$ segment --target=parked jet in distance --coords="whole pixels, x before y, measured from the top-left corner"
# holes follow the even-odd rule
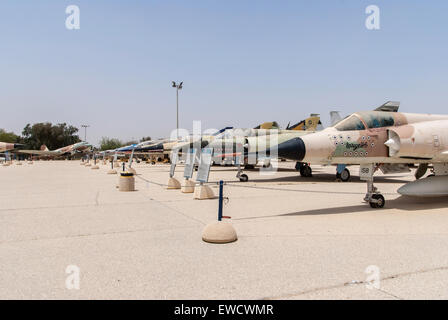
[[[226,127],[210,135],[203,135],[198,138],[191,136],[186,137],[182,137],[178,139],[164,139],[152,141],[145,141],[140,143],[133,147],[135,155],[144,156],[158,157],[162,158],[169,159],[169,156],[173,150],[177,149],[181,151],[187,147],[196,143],[200,144],[201,148],[206,146],[209,142],[214,140],[217,137],[224,132],[228,130],[233,129],[233,127]],[[132,151],[132,147],[128,151]]]
[[[6,152],[8,151],[12,151],[23,146],[22,144],[12,143],[10,143],[0,142],[0,153]]]
[[[41,146],[41,150],[19,150],[18,152],[20,153],[34,155],[44,157],[55,157],[67,155],[74,155],[78,153],[83,153],[88,152],[92,150],[92,145],[87,142],[80,142],[54,150],[50,150],[44,145]]]
[[[317,131],[324,128],[323,127],[321,128],[319,127],[323,125],[322,124],[320,120],[320,116],[317,114],[311,114],[310,117],[295,124],[291,126],[288,123],[286,130],[291,130],[312,131]]]
[[[292,139],[278,145],[278,154],[290,159],[306,163],[330,165],[338,165],[355,164],[360,165],[360,178],[367,181],[367,191],[364,201],[368,202],[372,208],[379,208],[384,206],[385,200],[373,183],[374,172],[379,169],[385,172],[398,172],[409,171],[408,164],[413,163],[421,164],[415,175],[418,180],[425,174],[429,164],[433,164],[433,171],[434,175],[418,181],[411,182],[401,187],[398,191],[401,195],[422,196],[448,196],[448,115],[414,114],[383,111],[365,111],[352,114],[332,127],[327,128],[322,131]]]
[[[227,130],[207,145],[215,150],[213,158],[216,163],[220,163],[224,159],[232,159],[236,157],[242,157],[243,164],[246,169],[251,169],[261,161],[264,167],[269,167],[271,155],[264,152],[271,143],[282,142],[300,136],[312,133],[316,131],[318,126],[321,125],[320,118],[318,114],[313,114],[308,118],[301,121],[292,126],[288,125],[286,129],[279,129],[277,122],[265,123],[252,129],[239,129]],[[248,181],[248,175],[242,174],[242,170],[239,168],[237,176],[242,182]]]

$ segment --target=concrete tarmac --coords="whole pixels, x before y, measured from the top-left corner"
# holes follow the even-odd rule
[[[32,165],[0,167],[0,299],[448,299],[448,198],[418,199],[400,197],[395,191],[403,184],[414,179],[412,174],[377,175],[376,185],[386,198],[386,208],[374,209],[362,202],[367,185],[358,178],[358,166],[351,167],[352,179],[349,183],[335,182],[335,168],[313,166],[313,178],[301,178],[291,162],[280,163],[280,170],[272,175],[262,175],[256,170],[246,171],[250,182],[239,182],[235,177],[236,171],[230,167],[212,167],[210,182],[225,181],[224,195],[230,199],[224,206],[224,215],[229,215],[240,239],[232,244],[212,244],[201,241],[202,230],[206,224],[217,219],[218,200],[193,200],[193,195],[165,189],[169,174],[169,165],[133,164],[137,171],[135,192],[118,192],[118,176],[106,174],[110,167],[101,165],[98,171],[79,165],[79,161],[37,161]],[[80,269],[79,289],[73,288],[73,272],[68,265]],[[176,178],[182,179],[183,165],[176,169]],[[380,281],[369,285],[375,274],[379,276]],[[211,186],[218,195],[217,185]]]

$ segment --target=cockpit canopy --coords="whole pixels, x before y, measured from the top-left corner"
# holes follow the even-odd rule
[[[365,130],[366,126],[370,129],[374,128],[378,128],[394,126],[394,122],[395,124],[393,113],[389,112],[365,111],[367,112],[359,112],[351,115],[347,117],[335,125],[335,128],[340,131],[344,131]]]
[[[365,130],[365,126],[364,125],[360,119],[357,114],[353,114],[338,122],[335,126],[336,129],[340,131],[364,130]]]

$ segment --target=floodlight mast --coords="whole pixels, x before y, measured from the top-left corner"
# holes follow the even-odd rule
[[[86,131],[87,133],[87,128],[91,126],[89,125],[81,125],[82,128],[83,126],[85,133],[85,137],[84,141],[87,142],[86,136],[87,138]]]
[[[182,88],[183,82],[181,82],[178,84],[177,85],[175,81],[172,81],[172,87],[175,88],[176,88],[176,136],[178,140],[179,138],[179,99],[179,90],[183,89]]]

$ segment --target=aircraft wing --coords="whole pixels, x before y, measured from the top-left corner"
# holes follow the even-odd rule
[[[61,155],[58,153],[53,152],[55,151],[38,150],[19,150],[17,151],[18,153],[29,154],[43,156],[50,156]]]
[[[213,158],[223,158],[221,159],[232,157],[240,156],[243,154],[240,152],[237,152],[233,153],[222,153],[213,155]]]

